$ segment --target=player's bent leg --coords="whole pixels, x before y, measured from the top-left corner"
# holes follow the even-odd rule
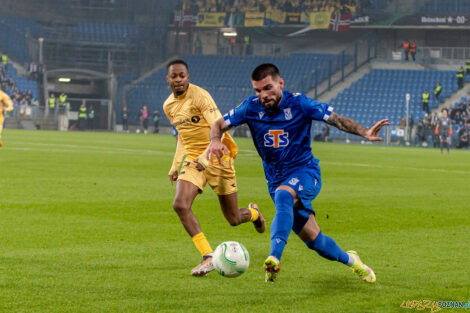
[[[238,201],[237,192],[231,194],[225,195],[218,195],[220,205],[224,215],[227,220],[231,226],[235,226],[249,221],[253,222],[256,230],[261,233],[265,231],[265,223],[264,218],[260,212],[256,204],[250,203],[248,208],[238,208]]]
[[[298,235],[307,246],[309,248],[317,252],[321,256],[329,260],[338,261],[342,263],[347,265],[349,263],[353,264],[353,260],[349,258],[349,255],[340,248],[332,238],[322,233],[317,223],[314,215],[310,212],[308,220]]]
[[[199,192],[199,188],[190,182],[183,180],[178,180],[176,187],[176,195],[173,203],[173,207],[187,232],[192,238],[194,244],[202,256],[203,258],[200,264],[199,264],[190,271],[193,276],[204,276],[214,269],[212,261],[212,254],[213,250],[201,229],[198,221],[191,209],[191,206],[195,198]]]
[[[336,243],[332,238],[322,233],[317,223],[313,214],[310,214],[307,222],[299,233],[299,237],[304,241],[307,247],[317,252],[321,256],[329,260],[338,261],[346,265],[351,266],[354,273],[358,274],[361,279],[367,282],[373,283],[376,279],[373,270],[363,263],[355,251],[350,251],[344,252]]]

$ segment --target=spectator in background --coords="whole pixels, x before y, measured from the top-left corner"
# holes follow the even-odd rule
[[[125,105],[123,108],[122,115],[123,131],[128,132],[129,132],[128,127],[128,113],[127,108]]]
[[[202,43],[199,37],[196,37],[196,38],[194,42],[194,52],[197,56],[198,55],[202,54]]]
[[[441,154],[443,154],[443,147],[445,144],[447,151],[447,153],[450,154],[450,138],[452,134],[452,127],[450,119],[447,115],[448,115],[448,113],[446,109],[442,111],[442,115],[437,124],[435,132],[439,137]]]
[[[402,45],[404,50],[405,60],[407,61],[409,60],[410,44],[408,39],[404,41]]]
[[[148,106],[143,106],[143,107],[140,111],[140,118],[144,134],[147,134],[148,132],[148,123],[149,113],[147,107]]]
[[[87,122],[88,120],[88,129],[89,129],[93,130],[94,128],[95,113],[94,108],[91,104],[88,111]]]
[[[411,133],[412,128],[413,130],[414,124],[414,120],[412,115],[410,115],[408,121],[408,125]]]
[[[459,70],[458,69],[457,73],[458,89],[462,89],[464,85],[464,76],[465,72],[462,66],[461,66]]]
[[[321,133],[316,135],[314,138],[314,142],[315,141],[327,142],[328,140],[329,135],[330,131],[328,125],[326,124],[324,124],[323,128]]]
[[[442,86],[440,82],[438,82],[434,90],[434,95],[438,103],[440,102],[440,97],[442,90]]]
[[[457,115],[460,114],[461,111],[464,103],[463,104],[463,100],[460,100],[460,103],[454,106],[454,108],[450,111],[450,115],[449,116],[451,120],[455,122]]]
[[[467,148],[468,146],[468,133],[466,125],[463,121],[460,121],[457,129],[458,141],[457,148]]]
[[[415,139],[415,144],[416,146],[420,145],[424,145],[425,141],[426,143],[425,125],[423,119],[419,119],[416,130]]]
[[[399,128],[401,129],[405,129],[406,127],[406,121],[404,117],[402,115],[402,117],[399,122],[398,125]]]
[[[154,133],[159,133],[159,126],[160,114],[158,110],[154,110],[153,113],[154,129]]]
[[[27,100],[28,104],[31,104],[32,98],[33,98],[31,89],[28,89],[25,95],[24,96],[25,99]]]
[[[430,113],[429,107],[429,103],[430,95],[427,89],[422,95],[422,110],[428,114]]]
[[[30,79],[35,80],[37,80],[37,71],[38,71],[36,63],[33,60],[29,65],[29,75]]]
[[[412,41],[409,46],[409,50],[412,57],[413,61],[416,61],[416,56],[417,46],[415,40],[412,40]]]

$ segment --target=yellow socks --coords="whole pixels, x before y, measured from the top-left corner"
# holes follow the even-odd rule
[[[259,217],[258,210],[251,208],[247,209],[251,212],[251,216],[250,221],[256,221],[258,218]]]
[[[208,254],[213,252],[213,251],[211,247],[204,234],[201,232],[192,237],[193,242],[197,249],[198,249],[202,256],[204,256]]]

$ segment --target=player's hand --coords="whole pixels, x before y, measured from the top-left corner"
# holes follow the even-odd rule
[[[198,160],[198,159],[194,160],[193,163],[194,163],[197,170],[200,171],[204,171],[205,169],[205,168]]]
[[[380,137],[376,137],[377,133],[380,131],[383,126],[390,125],[390,124],[388,119],[384,119],[378,122],[367,131],[365,136],[364,137],[370,141],[380,141],[383,139]]]
[[[177,180],[178,176],[178,171],[175,170],[173,173],[169,174],[169,178],[172,186],[173,186],[173,182]]]
[[[220,165],[222,163],[221,159],[224,155],[228,154],[228,148],[221,141],[217,139],[213,139],[210,144],[207,150],[206,155],[206,159],[208,159],[213,165],[213,156],[215,155]]]

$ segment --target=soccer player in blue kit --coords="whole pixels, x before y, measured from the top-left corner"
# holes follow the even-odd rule
[[[341,262],[350,267],[364,281],[374,283],[377,279],[372,269],[363,263],[355,251],[343,251],[332,238],[322,233],[315,219],[315,213],[310,202],[319,194],[322,185],[319,162],[312,154],[310,145],[311,139],[310,132],[312,120],[323,121],[343,131],[361,136],[371,141],[380,141],[381,137],[375,137],[382,127],[389,124],[387,119],[381,120],[369,129],[363,127],[349,118],[334,113],[332,107],[325,103],[320,103],[302,94],[284,91],[284,82],[276,66],[272,64],[262,64],[255,69],[251,76],[251,82],[256,94],[218,120],[211,128],[211,143],[205,156],[212,161],[214,155],[219,159],[229,150],[220,140],[223,133],[232,127],[246,123],[250,128],[254,144],[262,160],[269,191],[274,202],[276,211],[271,227],[271,252],[264,264],[266,281],[274,282],[280,270],[280,260],[291,230],[295,232],[307,247],[315,251],[324,258]]]

